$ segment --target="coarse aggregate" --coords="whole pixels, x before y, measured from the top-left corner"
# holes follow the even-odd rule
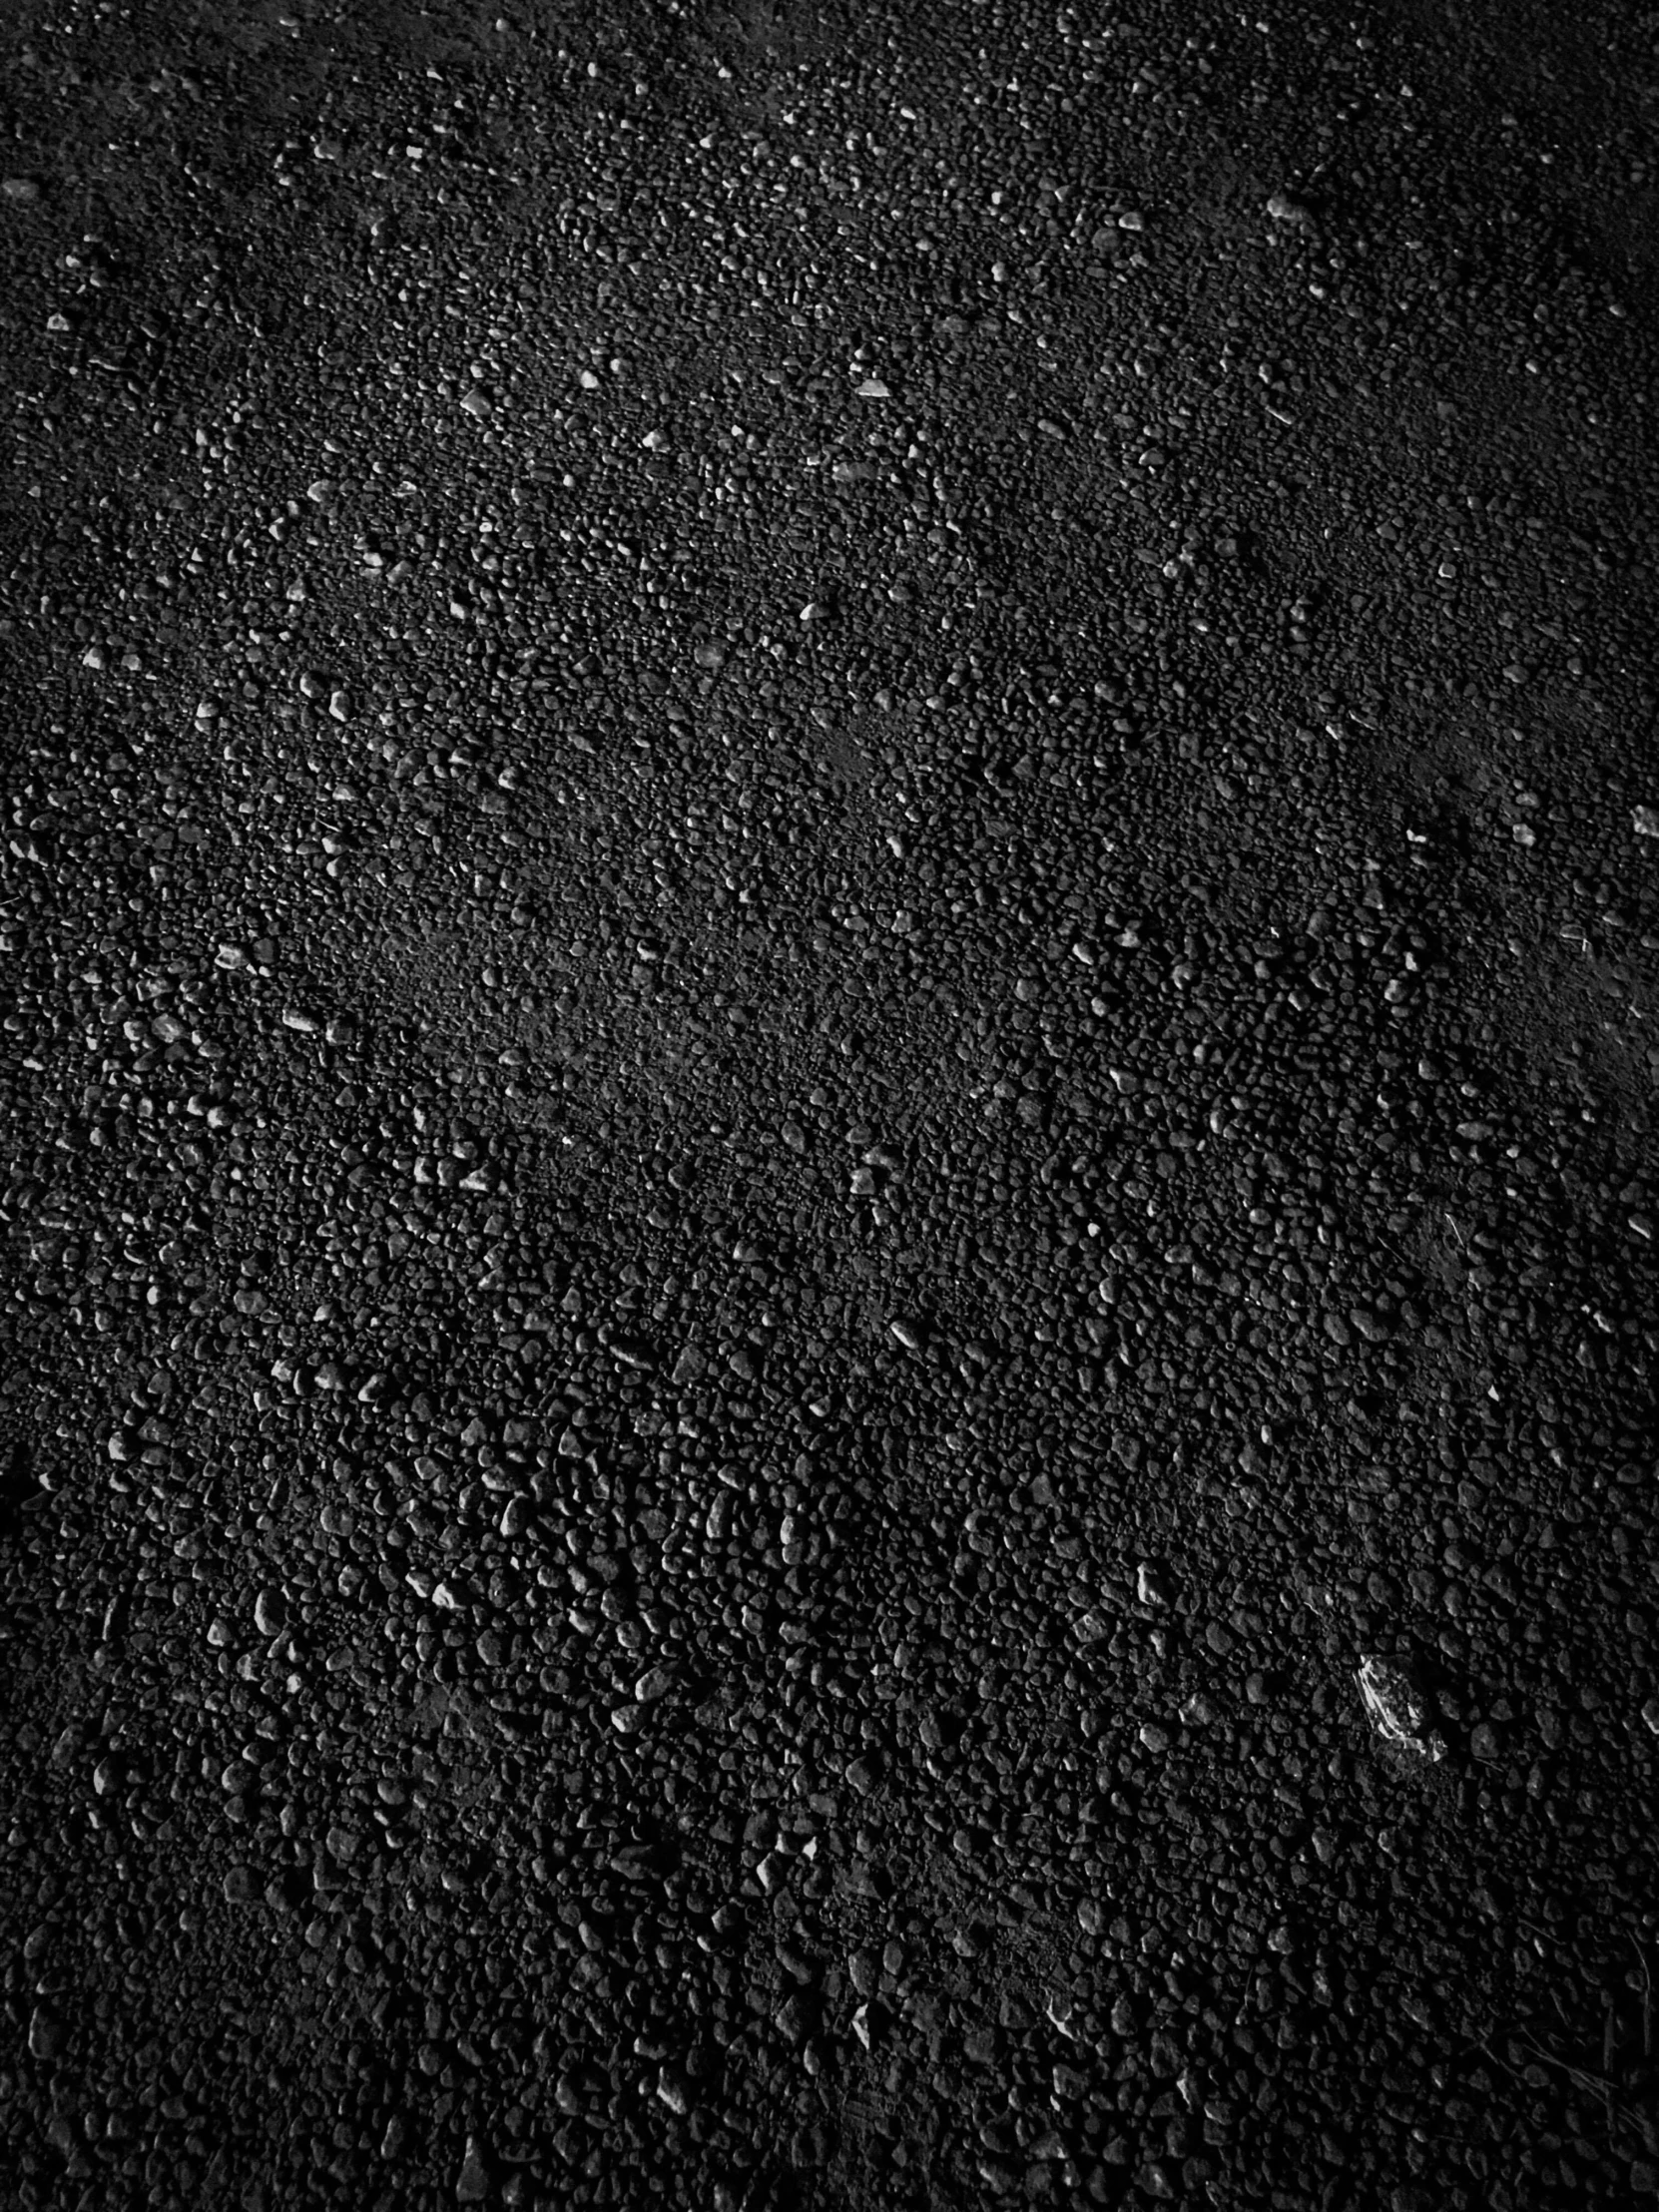
[[[1260,2212],[1538,2212],[1659,2196],[1659,2076],[1653,2055],[1659,759],[1655,759],[1656,16],[1608,6],[865,4],[10,0],[0,27],[0,370],[11,402],[1,501],[0,1064],[0,2197],[27,2212],[436,2212],[449,2205],[850,2212],[1194,2205]]]

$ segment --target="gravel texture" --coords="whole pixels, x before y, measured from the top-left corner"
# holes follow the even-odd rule
[[[0,1418],[0,2165],[24,2210],[668,2206],[716,2212],[948,2212],[999,2204],[1525,2212],[1656,2194],[1654,1086],[1659,1077],[1654,18],[1512,0],[1381,9],[833,4],[105,6],[13,0],[1,28],[0,348],[12,402],[0,526],[6,775]]]

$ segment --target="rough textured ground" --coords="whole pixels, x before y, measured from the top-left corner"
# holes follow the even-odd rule
[[[1515,0],[1363,9],[838,5],[90,6],[11,0],[0,39],[5,761],[0,1803],[5,2203],[47,2209],[662,2205],[767,2212],[1036,2204],[1525,2212],[1659,2192],[1653,2009],[1655,962],[1656,16]]]

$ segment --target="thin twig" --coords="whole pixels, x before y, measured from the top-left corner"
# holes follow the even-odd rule
[[[1642,1978],[1643,2011],[1642,2015],[1643,2055],[1644,2061],[1652,2059],[1652,1981],[1645,1950],[1631,1936],[1630,1939]]]
[[[1563,2071],[1575,2086],[1587,2094],[1601,2096],[1605,2107],[1610,2135],[1615,2121],[1632,2130],[1647,2147],[1651,2148],[1657,2138],[1652,2123],[1639,2113],[1613,2099],[1614,2084],[1605,2078],[1590,2074],[1547,2051],[1530,2038],[1526,2038],[1527,2045],[1538,2059]]]
[[[1604,2094],[1611,2091],[1613,2085],[1607,2078],[1591,2074],[1554,2054],[1530,2036],[1524,2036],[1525,2045],[1539,2060],[1565,2071],[1578,2087],[1594,2094]]]

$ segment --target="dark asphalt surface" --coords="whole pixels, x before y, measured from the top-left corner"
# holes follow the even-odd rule
[[[4,830],[0,1433],[0,2201],[32,2211],[614,2206],[757,2212],[1181,2204],[1286,2212],[1530,2212],[1659,2194],[1653,1863],[1659,768],[1654,745],[1657,16],[1623,8],[838,8],[13,5],[0,26]]]

